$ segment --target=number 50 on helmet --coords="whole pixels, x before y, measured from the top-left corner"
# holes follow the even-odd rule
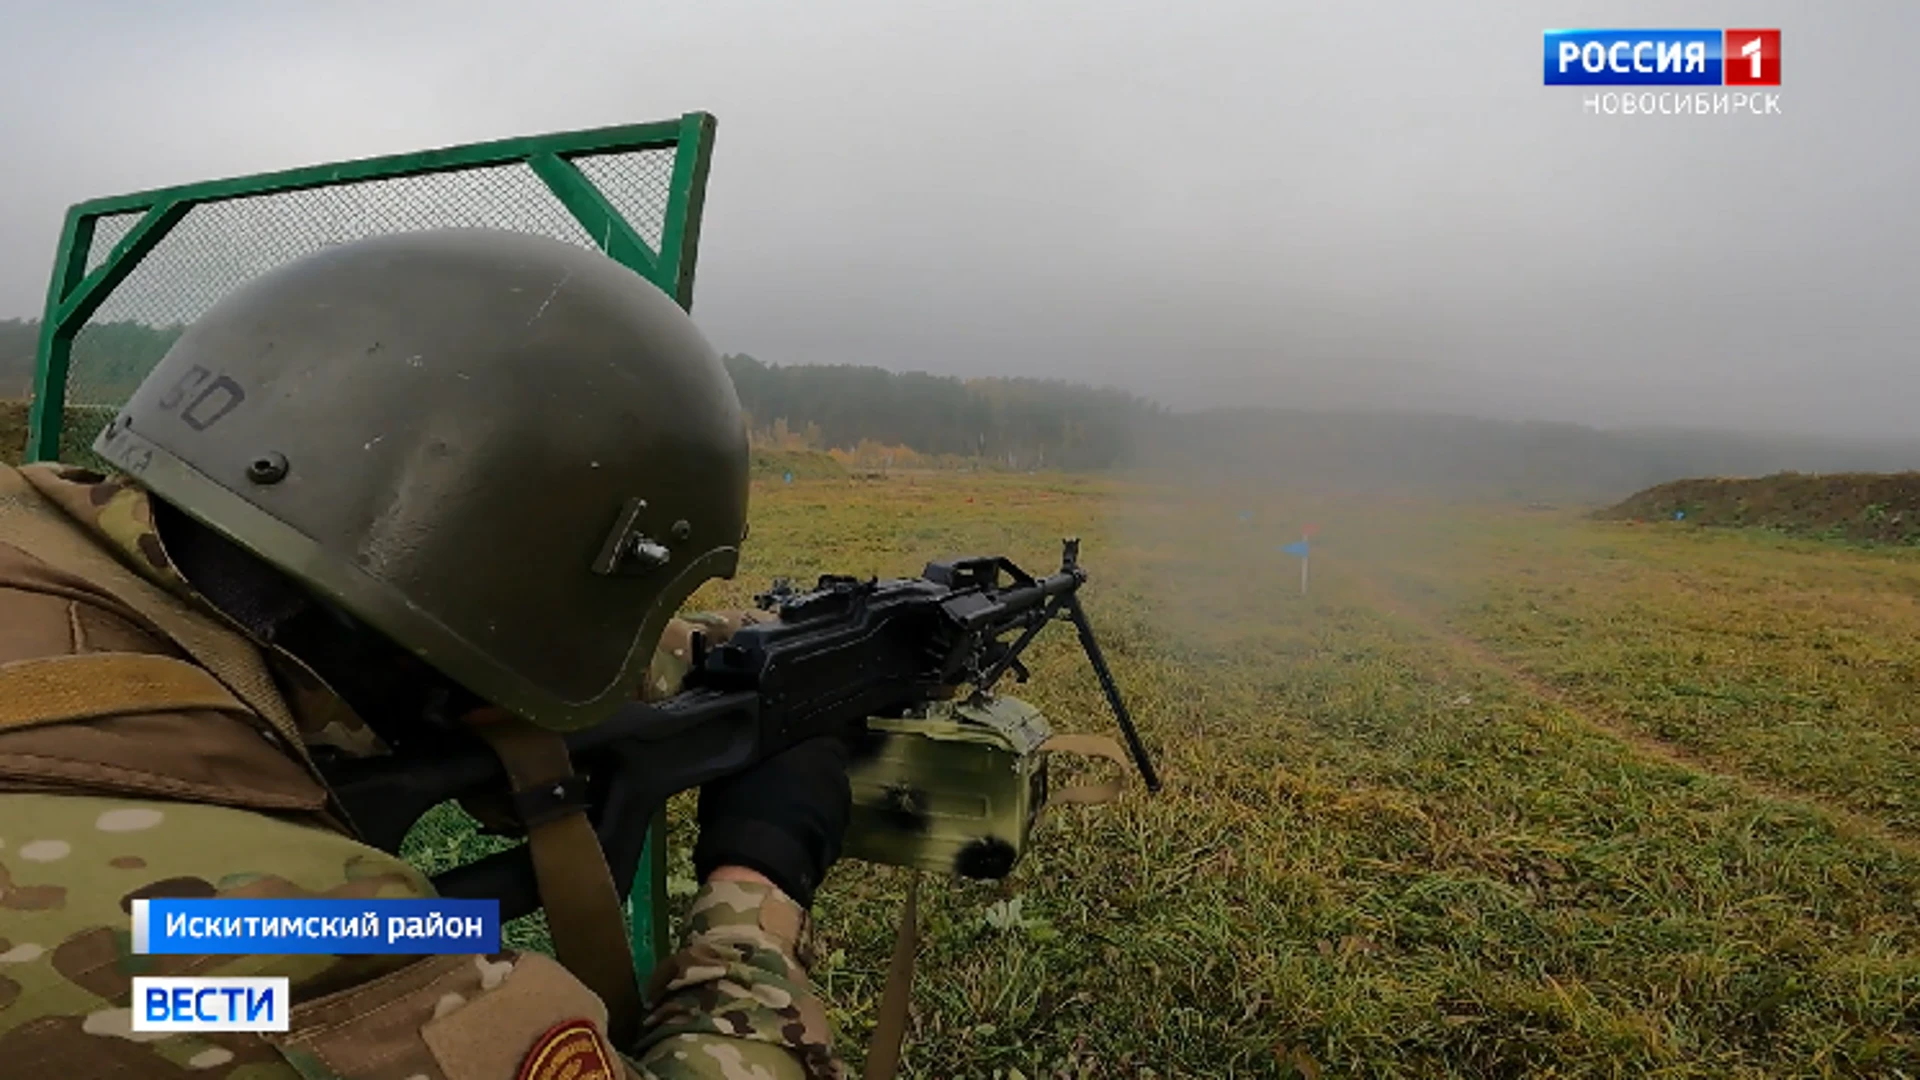
[[[740,404],[718,356],[680,307],[640,276],[596,252],[536,235],[482,229],[395,234],[334,247],[281,266],[225,296],[181,337],[95,443],[95,449],[157,496],[213,528],[481,696],[550,729],[592,725],[633,694],[664,624],[703,581],[733,575],[746,526],[749,452]]]

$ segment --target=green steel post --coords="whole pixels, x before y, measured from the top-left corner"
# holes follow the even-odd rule
[[[636,868],[629,899],[630,942],[636,972],[644,988],[655,966],[670,953],[666,913],[668,904],[666,888],[666,821],[664,810],[650,823],[639,863]]]
[[[99,268],[76,283],[68,284],[76,270],[84,270],[91,239],[93,218],[86,219],[87,245],[69,248],[65,267],[56,270],[55,287],[66,286],[57,299],[50,288],[49,306],[41,326],[40,354],[36,359],[36,395],[30,411],[29,461],[56,460],[64,422],[65,393],[72,341],[80,326],[186,214],[190,205],[171,201],[153,208],[123,237]]]
[[[32,399],[29,408],[29,429],[25,460],[29,462],[56,460],[59,452],[73,333],[62,333],[62,326],[53,318],[43,317],[37,346]],[[64,222],[48,292],[46,313],[56,312],[85,276],[85,267],[94,236],[97,217],[71,208]]]
[[[716,119],[708,113],[689,113],[682,117],[662,229],[659,284],[687,310],[691,309],[699,235],[704,209],[704,197],[716,127]]]
[[[75,331],[107,298],[111,293],[189,212],[193,204],[183,201],[171,201],[154,206],[128,231],[99,268],[88,275],[68,294],[53,317],[61,326]]]
[[[607,255],[650,280],[655,278],[656,256],[622,215],[573,164],[553,154],[538,154],[529,158],[527,164]]]
[[[685,308],[690,310],[698,237],[715,128],[715,118],[705,113],[689,113],[682,117],[668,199],[663,218],[661,247],[652,280]],[[671,953],[667,922],[666,859],[666,821],[664,807],[649,825],[648,837],[630,889],[630,937],[635,967],[644,987],[657,963]]]

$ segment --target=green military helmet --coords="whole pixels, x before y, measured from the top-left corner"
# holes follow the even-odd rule
[[[703,581],[733,575],[745,530],[750,468],[743,412],[719,357],[683,310],[649,282],[599,253],[533,234],[461,229],[389,235],[334,247],[281,266],[225,296],[179,339],[95,443],[95,450],[158,496],[228,537],[483,697],[551,729],[593,725],[634,693],[665,623]]]

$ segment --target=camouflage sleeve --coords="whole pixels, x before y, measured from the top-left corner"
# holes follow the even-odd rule
[[[800,953],[807,915],[773,885],[709,881],[694,898],[682,948],[657,968],[647,994],[653,1009],[634,1055],[640,1077],[650,1080],[840,1080],[846,1075],[832,1048],[832,1035],[822,1003],[813,993]]]
[[[716,881],[703,887],[693,900],[682,948],[656,968],[647,995],[653,1009],[633,1058],[639,1080],[842,1080],[845,1071],[832,1050],[832,1037],[823,1006],[814,995],[800,954],[806,916],[796,904],[773,886]],[[736,629],[774,618],[766,612],[740,611],[689,614],[673,620],[663,634],[640,697],[656,701],[677,691],[692,663],[692,635],[700,632],[711,646],[726,641]]]

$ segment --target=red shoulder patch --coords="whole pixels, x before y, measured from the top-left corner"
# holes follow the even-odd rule
[[[537,1039],[518,1072],[516,1080],[619,1080],[623,1075],[610,1058],[602,1038],[591,1021],[582,1018],[565,1021],[551,1028]]]

